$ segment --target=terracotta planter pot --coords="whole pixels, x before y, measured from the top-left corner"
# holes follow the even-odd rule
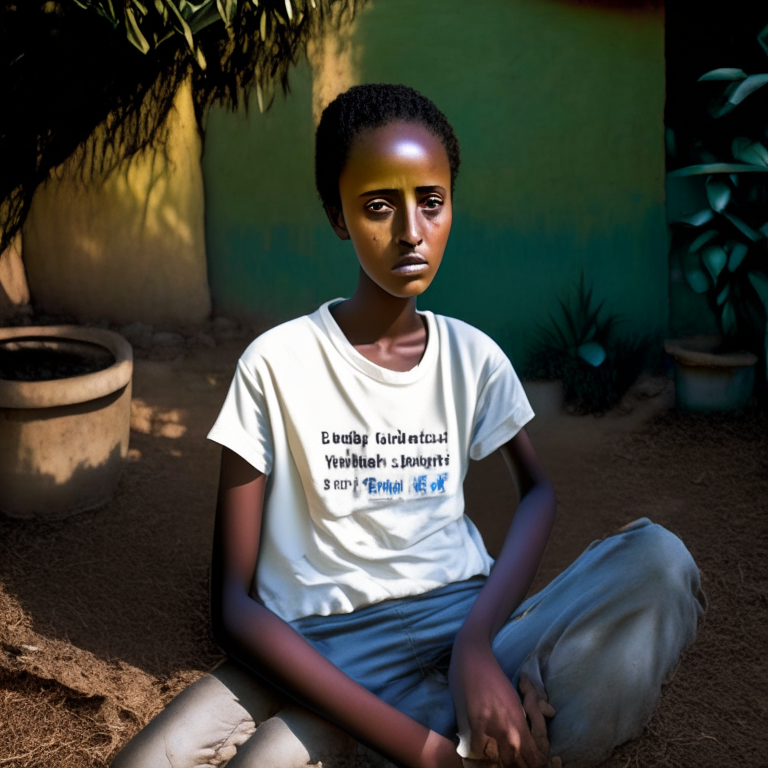
[[[564,402],[564,386],[562,380],[527,380],[521,382],[537,419],[542,420],[551,418],[562,413]]]
[[[755,379],[754,368],[758,357],[748,352],[722,354],[713,352],[723,340],[720,336],[692,336],[687,338],[665,341],[665,349],[674,361],[674,373],[676,406],[681,410],[702,412],[736,410],[746,406],[752,394]]]
[[[133,367],[131,346],[123,337],[110,331],[74,326],[0,328],[0,349],[19,351],[37,348],[53,355],[68,355],[68,359],[106,366],[103,370],[55,379],[27,381],[0,379],[0,511],[11,517],[59,518],[101,506],[111,497],[120,476],[128,448],[130,425],[131,384]]]

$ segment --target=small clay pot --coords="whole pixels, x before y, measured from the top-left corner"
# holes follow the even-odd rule
[[[101,506],[111,498],[120,476],[128,450],[133,359],[131,346],[122,336],[107,330],[75,326],[44,326],[40,327],[0,328],[0,349],[27,349],[48,350],[54,359],[58,353],[67,359],[70,368],[62,373],[67,377],[44,380],[17,380],[0,377],[0,512],[12,517],[56,519]],[[72,375],[72,371],[85,370],[106,366],[92,372]],[[83,366],[71,364],[82,358]],[[51,375],[51,371],[40,370],[41,375]]]
[[[714,352],[722,343],[722,337],[714,335],[688,337],[664,342],[665,349],[674,361],[673,372],[675,384],[676,407],[680,410],[702,412],[739,410],[747,405],[753,392],[755,379],[754,367],[758,359],[756,355],[743,351],[728,353]]]

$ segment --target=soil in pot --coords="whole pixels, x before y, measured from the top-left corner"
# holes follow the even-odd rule
[[[116,362],[114,355],[102,346],[88,342],[64,339],[54,339],[30,336],[6,340],[0,343],[0,379],[15,381],[41,381],[61,379],[88,374],[107,369]]]

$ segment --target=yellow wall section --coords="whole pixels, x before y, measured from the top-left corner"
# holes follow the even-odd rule
[[[104,319],[119,323],[139,320],[149,323],[173,325],[198,322],[210,313],[204,229],[204,201],[200,163],[201,145],[194,118],[190,86],[181,88],[170,116],[167,158],[153,150],[120,167],[102,183],[93,183],[84,189],[65,165],[60,174],[36,192],[23,232],[24,260],[33,300],[43,312],[68,314],[80,319]]]

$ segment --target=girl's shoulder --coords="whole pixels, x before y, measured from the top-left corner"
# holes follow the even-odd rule
[[[292,356],[298,353],[316,338],[317,327],[313,313],[295,318],[276,325],[263,332],[252,341],[241,355],[240,362],[251,366],[262,360],[269,361],[281,359],[288,355]]]
[[[434,314],[434,318],[441,337],[441,341],[447,345],[447,350],[451,356],[460,356],[463,361],[489,364],[493,367],[509,359],[497,342],[482,330],[460,319],[444,315]]]

